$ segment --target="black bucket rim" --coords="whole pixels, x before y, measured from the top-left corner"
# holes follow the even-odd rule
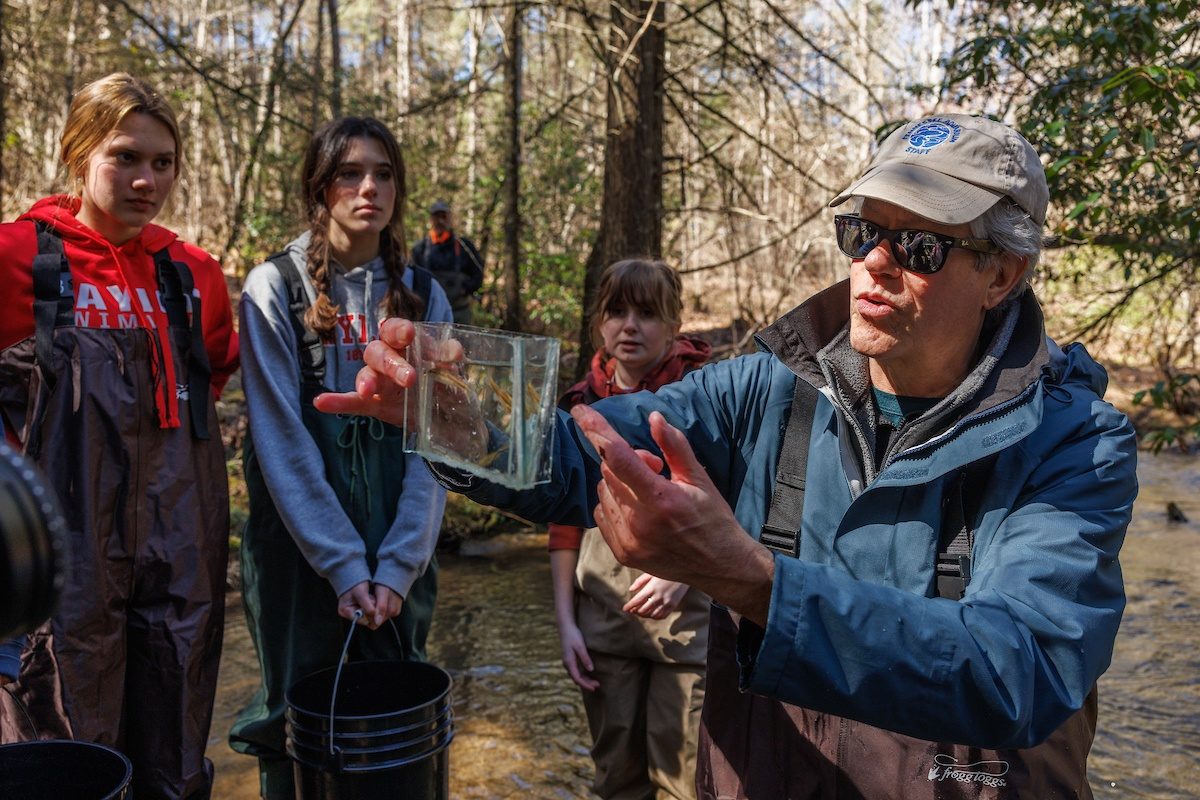
[[[445,679],[446,686],[429,700],[407,709],[411,711],[439,703],[450,695],[453,685],[453,679],[445,669],[427,662],[377,659],[351,662],[341,665],[317,670],[295,681],[285,692],[285,713],[292,711],[309,716],[329,720],[330,716],[328,707],[316,710],[302,706],[295,702],[295,696],[297,689],[326,675],[332,675],[335,680],[329,682],[331,690],[334,686],[340,669],[344,681],[346,670],[354,670],[366,668],[377,668],[384,665],[410,670],[414,669],[430,671],[437,677]],[[403,709],[373,714],[337,714],[335,719],[342,720],[367,721],[391,717],[404,713]]]
[[[53,748],[64,749],[85,749],[104,753],[107,756],[114,756],[124,769],[124,773],[119,785],[97,800],[116,800],[127,795],[132,781],[133,768],[131,760],[123,753],[113,747],[94,742],[81,741],[68,739],[41,739],[31,741],[0,744],[0,751],[32,748],[45,749]]]
[[[361,731],[356,735],[369,735],[380,733],[394,732],[405,729],[414,728],[440,718],[452,712],[453,706],[449,693],[438,701],[433,701],[401,711],[372,715],[345,716],[338,714],[337,719],[341,722],[357,723]],[[284,721],[308,732],[328,730],[329,720],[328,712],[318,715],[290,706],[285,706]],[[365,724],[383,720],[389,717],[402,718],[406,720],[416,717],[416,721],[386,728],[362,728]],[[351,731],[338,731],[335,735],[351,734]],[[320,728],[313,726],[314,722],[320,724]]]
[[[423,729],[438,729],[446,722],[453,722],[452,706],[448,703],[442,713],[436,714],[410,724],[388,728],[364,731],[352,730],[328,730],[328,717],[321,720],[326,725],[320,730],[307,725],[285,714],[286,735],[291,736],[293,732],[299,732],[304,741],[324,740],[333,739],[335,743],[339,740],[366,739],[378,739],[399,736],[419,731]],[[340,716],[338,720],[348,719]]]
[[[286,740],[285,749],[289,757],[298,764],[325,772],[337,774],[361,772],[366,773],[383,771],[416,764],[439,755],[448,749],[456,735],[453,725],[448,723],[440,728],[432,738],[433,745],[419,752],[394,760],[337,766],[330,763],[336,759],[330,756],[327,749],[298,743],[291,739]],[[360,750],[352,748],[339,749],[338,761],[347,754],[352,756],[369,754],[380,750]],[[297,750],[323,754],[320,760],[306,758]]]

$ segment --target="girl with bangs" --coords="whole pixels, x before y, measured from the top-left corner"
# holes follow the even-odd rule
[[[581,690],[593,742],[592,755],[597,770],[592,789],[602,798],[695,797],[695,760],[700,711],[703,699],[709,599],[696,590],[620,565],[598,531],[551,524],[549,543],[556,615],[564,667]],[[601,276],[592,322],[592,335],[598,346],[588,376],[565,393],[559,404],[565,410],[615,395],[659,388],[704,365],[712,352],[708,342],[680,335],[682,300],[681,282],[675,271],[661,261],[630,259],[611,264]]]
[[[311,401],[320,392],[353,390],[365,348],[388,316],[451,322],[452,311],[444,293],[427,272],[408,266],[404,236],[404,166],[396,139],[379,120],[351,117],[330,122],[315,133],[307,149],[302,176],[308,229],[282,252],[252,270],[245,284],[239,314],[244,345],[243,378],[249,413],[245,468],[250,508],[241,550],[246,615],[262,669],[260,689],[230,731],[231,747],[259,758],[261,795],[266,798],[294,798],[292,767],[284,748],[284,694],[300,677],[338,663],[349,620],[364,612],[350,650],[352,659],[423,659],[436,593],[436,566],[433,555],[445,503],[445,490],[436,484],[419,456],[404,454],[401,430],[371,418],[320,414]]]

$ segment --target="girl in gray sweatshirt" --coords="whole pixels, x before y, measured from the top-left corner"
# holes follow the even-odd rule
[[[308,148],[302,175],[309,230],[247,276],[240,306],[243,380],[250,426],[244,461],[250,508],[241,549],[244,607],[262,668],[261,688],[232,728],[232,748],[259,757],[262,797],[293,797],[292,769],[284,748],[284,692],[302,676],[337,663],[349,620],[357,609],[365,612],[352,645],[352,658],[422,659],[436,592],[435,547],[445,503],[445,491],[432,478],[420,456],[404,453],[401,430],[369,418],[328,416],[315,411],[310,401],[321,391],[352,391],[367,343],[376,338],[380,321],[389,316],[451,322],[453,313],[442,289],[427,275],[407,266],[402,224],[405,197],[403,165],[396,140],[383,124],[371,118],[342,118],[319,129]]]

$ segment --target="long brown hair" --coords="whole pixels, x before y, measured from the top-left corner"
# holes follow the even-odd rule
[[[173,110],[163,97],[148,83],[127,73],[113,73],[89,83],[78,92],[72,101],[61,138],[61,158],[68,171],[72,190],[77,196],[81,191],[90,155],[130,113],[142,113],[151,116],[168,128],[175,143],[175,173],[177,177],[181,168],[183,152],[180,130]]]
[[[380,250],[389,280],[389,291],[382,304],[386,316],[400,316],[415,320],[423,317],[424,305],[421,298],[402,283],[408,254],[403,227],[406,199],[404,163],[396,139],[383,123],[371,117],[343,117],[326,123],[313,136],[307,148],[302,175],[305,198],[305,211],[311,234],[307,252],[308,270],[317,295],[316,302],[306,311],[305,324],[324,338],[334,330],[339,307],[330,299],[329,242],[330,213],[326,203],[327,192],[335,178],[352,139],[370,137],[380,144],[392,166],[397,192],[391,218],[380,234]]]

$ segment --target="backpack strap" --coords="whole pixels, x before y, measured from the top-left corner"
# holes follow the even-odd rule
[[[190,269],[186,264],[172,260],[166,247],[152,254],[155,265],[158,283],[169,324],[173,327],[190,329],[190,342],[187,356],[189,405],[193,434],[196,439],[207,440],[210,436],[208,425],[208,406],[205,399],[210,389],[212,372],[203,335],[201,298],[194,290],[194,279]],[[189,302],[191,307],[191,316],[189,321]]]
[[[943,500],[943,512],[936,567],[937,596],[957,601],[962,599],[971,577],[971,556],[974,540],[973,522],[978,514],[983,492],[999,454],[993,454],[961,469],[953,480],[953,485]]]
[[[31,267],[34,293],[35,357],[41,368],[42,381],[52,391],[57,381],[57,375],[51,370],[54,328],[71,325],[73,321],[74,295],[72,279],[69,265],[66,258],[61,237],[49,224],[39,221],[35,223],[37,251]]]
[[[325,361],[324,345],[319,336],[305,324],[304,317],[311,304],[306,287],[298,267],[292,257],[285,251],[269,256],[268,261],[275,265],[284,281],[288,299],[289,318],[297,340],[297,353],[301,374],[301,386],[306,398],[310,399],[324,391]],[[432,273],[421,267],[410,265],[413,272],[413,290],[422,300],[427,319],[434,279]]]
[[[310,399],[324,391],[325,361],[324,346],[319,336],[304,323],[305,312],[311,305],[306,288],[298,267],[286,251],[269,256],[268,261],[276,266],[286,285],[290,320],[296,337],[301,376],[301,387],[305,397]]]
[[[796,377],[792,404],[783,435],[778,464],[775,477],[775,485],[766,521],[761,529],[759,541],[770,550],[793,557],[798,557],[800,531],[803,512],[808,454],[815,409],[819,392],[807,380]]]

